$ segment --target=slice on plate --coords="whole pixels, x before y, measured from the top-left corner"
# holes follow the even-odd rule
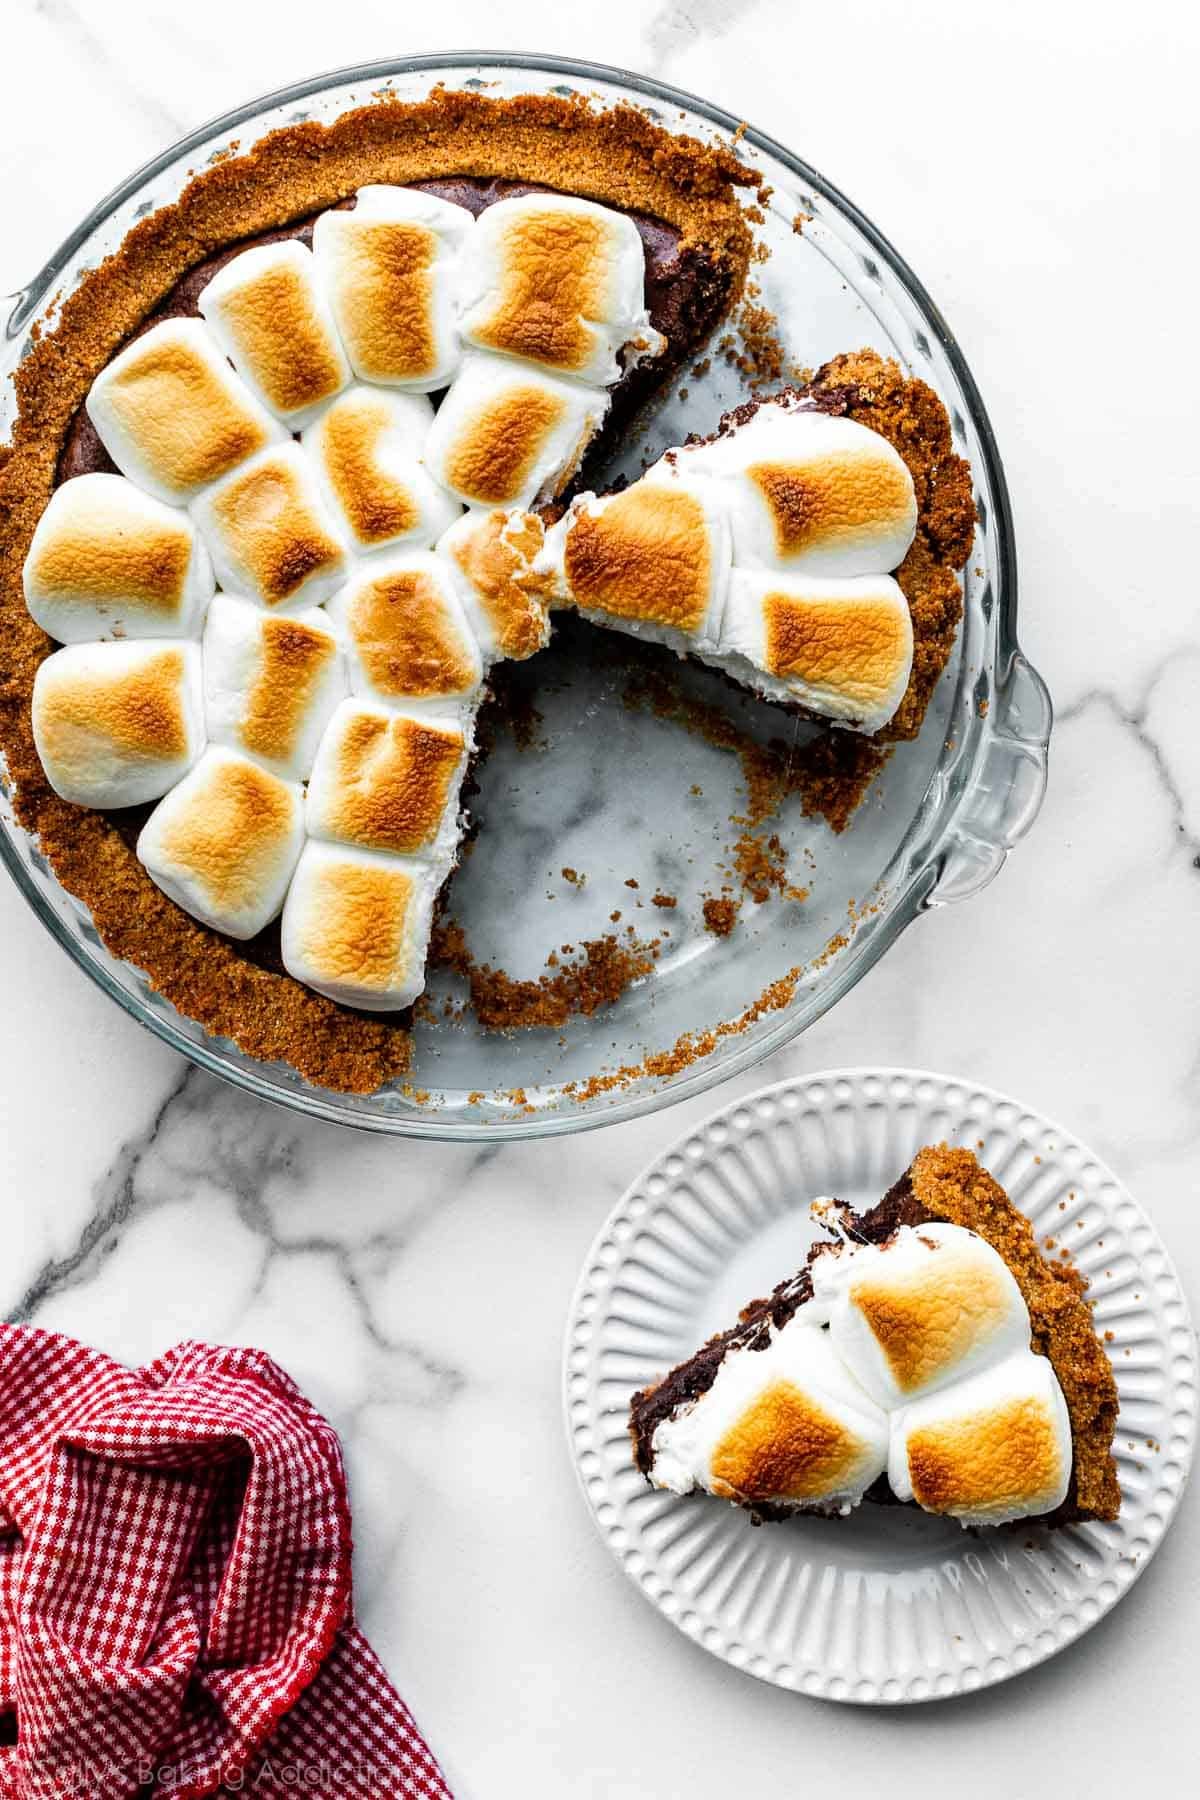
[[[836,1200],[813,1203],[830,1236],[813,1247],[801,1269],[743,1310],[738,1322],[631,1400],[630,1427],[636,1464],[654,1486],[680,1493],[703,1490],[748,1508],[755,1520],[777,1520],[802,1511],[845,1515],[862,1501],[911,1504],[975,1527],[1034,1518],[1051,1525],[1116,1518],[1122,1503],[1112,1451],[1118,1396],[1109,1360],[1094,1329],[1081,1275],[1041,1255],[1031,1226],[970,1151],[943,1146],[924,1148],[882,1201],[859,1216]]]

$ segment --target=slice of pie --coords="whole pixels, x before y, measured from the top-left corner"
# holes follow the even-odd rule
[[[675,447],[632,488],[607,493],[597,476],[653,393],[696,356],[742,292],[753,249],[748,173],[732,153],[674,137],[634,111],[554,98],[503,101],[439,90],[422,103],[381,102],[326,126],[298,125],[203,173],[84,280],[18,370],[19,422],[0,468],[0,619],[8,653],[0,725],[18,816],[65,887],[88,905],[104,943],[203,1027],[333,1088],[370,1092],[408,1067],[413,1004],[424,989],[427,944],[467,827],[461,796],[480,752],[475,725],[498,663],[532,656],[550,640],[553,608],[705,661],[770,703],[866,736],[913,737],[953,643],[974,519],[969,476],[936,396],[870,351],[835,358],[806,385],[737,409],[708,440]]]
[[[778,1520],[803,1511],[845,1515],[861,1502],[907,1503],[975,1527],[1033,1519],[1052,1525],[1116,1518],[1121,1503],[1112,1446],[1119,1402],[1110,1363],[1093,1327],[1081,1276],[1041,1257],[1031,1226],[969,1150],[941,1146],[923,1149],[882,1201],[860,1216],[835,1201],[815,1202],[814,1210],[831,1235],[814,1246],[802,1268],[657,1383],[632,1396],[630,1426],[636,1465],[654,1486],[681,1494],[700,1489],[748,1508],[755,1520]]]

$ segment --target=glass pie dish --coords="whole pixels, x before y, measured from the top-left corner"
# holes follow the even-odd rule
[[[367,1096],[314,1087],[285,1064],[257,1061],[174,1010],[136,968],[108,954],[87,912],[59,886],[34,840],[16,825],[6,787],[0,812],[0,855],[39,918],[94,980],[135,1018],[197,1063],[252,1093],[325,1119],[396,1134],[471,1139],[580,1130],[650,1111],[712,1086],[784,1045],[836,1003],[923,909],[968,897],[989,881],[1036,815],[1044,793],[1051,707],[1045,687],[1016,644],[1016,558],[1005,478],[986,413],[960,351],[921,284],[876,230],[822,177],[779,145],[702,101],[636,75],[560,59],[464,54],[373,64],[315,78],[246,105],[177,143],[98,205],[10,307],[0,365],[8,378],[38,329],[52,330],[54,307],[142,218],[176,199],[196,169],[246,150],[272,130],[302,120],[328,121],[386,91],[402,100],[422,98],[438,85],[475,87],[502,98],[527,93],[580,94],[595,105],[636,104],[666,129],[737,147],[771,194],[755,234],[770,254],[755,267],[756,304],[773,314],[787,365],[814,368],[841,352],[870,346],[929,383],[947,406],[956,448],[972,466],[979,531],[964,574],[964,623],[918,739],[895,747],[848,829],[837,835],[792,801],[770,822],[791,878],[786,897],[742,905],[735,931],[716,935],[702,908],[731,870],[730,829],[747,811],[741,761],[653,703],[634,704],[618,658],[588,654],[578,631],[528,666],[533,732],[501,731],[477,773],[480,831],[453,884],[449,908],[478,965],[502,968],[510,981],[535,981],[618,931],[654,948],[616,1001],[535,1029],[495,1031],[481,1025],[446,969],[435,969],[415,1035],[409,1076]],[[652,454],[715,426],[722,412],[746,398],[745,375],[717,354],[679,376],[602,476],[636,475]],[[747,696],[733,699],[711,672],[687,668],[677,679],[692,711],[718,703],[751,741],[800,740],[807,729]],[[0,440],[10,431],[14,398],[7,378],[0,392]]]

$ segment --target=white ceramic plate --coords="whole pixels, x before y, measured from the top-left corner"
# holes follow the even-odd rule
[[[565,1380],[568,1433],[582,1485],[601,1533],[632,1580],[677,1627],[714,1654],[764,1680],[834,1700],[900,1703],[950,1696],[998,1682],[1049,1657],[1081,1635],[1115,1604],[1146,1566],[1174,1514],[1190,1466],[1196,1426],[1197,1358],[1187,1307],[1169,1258],[1148,1219],[1111,1172],[1069,1133],[1006,1097],[963,1081],[910,1071],[859,1069],[789,1080],[729,1106],[654,1162],[629,1189],[594,1244],[572,1304],[567,1330]],[[911,1510],[863,1506],[847,1520],[799,1519],[755,1529],[745,1512],[702,1495],[683,1499],[650,1489],[632,1464],[626,1426],[629,1396],[679,1361],[800,1264],[814,1235],[806,1214],[811,1198],[832,1193],[860,1209],[881,1197],[921,1146],[944,1141],[972,1147],[1043,1238],[1051,1235],[1090,1279],[1095,1321],[1113,1360],[1121,1401],[1115,1448],[1124,1503],[1117,1523],[978,1533]]]

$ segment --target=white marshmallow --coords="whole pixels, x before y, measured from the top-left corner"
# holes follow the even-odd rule
[[[89,808],[122,808],[154,800],[179,781],[204,747],[200,646],[183,640],[146,640],[77,644],[56,651],[37,667],[31,705],[34,740],[49,783],[62,798]]]
[[[906,600],[893,578],[883,575],[836,580],[792,574],[735,571],[729,584],[716,654],[706,658],[768,699],[785,701],[846,727],[868,733],[878,730],[892,718],[908,686],[913,654],[912,621]]]
[[[437,542],[437,554],[450,571],[471,628],[480,645],[485,665],[504,658],[524,660],[548,644],[550,637],[549,603],[554,584],[553,575],[539,566],[546,538],[540,516],[520,509],[464,512]]]
[[[1002,1256],[982,1238],[960,1226],[937,1222],[902,1228],[881,1245],[845,1245],[813,1259],[814,1306],[829,1319],[832,1344],[862,1386],[882,1406],[895,1407],[969,1376],[1030,1345],[1030,1321],[1022,1293]]]
[[[283,617],[267,614],[256,604],[224,593],[216,595],[209,611],[203,643],[206,723],[209,739],[254,756],[283,779],[302,780],[309,774],[321,735],[348,688],[346,667],[332,622],[323,610],[313,609]]]
[[[473,704],[483,680],[482,660],[446,564],[432,553],[415,551],[376,557],[360,566],[330,604],[329,611],[339,625],[349,659],[351,690],[388,705],[457,715]]]
[[[425,463],[433,478],[469,504],[486,507],[525,506],[558,496],[568,484],[606,413],[608,402],[605,393],[553,377],[510,358],[475,352],[464,357],[461,371],[439,407],[426,445]]]
[[[325,501],[311,460],[297,443],[289,442],[266,450],[205,493],[192,506],[193,517],[207,544],[221,587],[253,597],[272,611],[291,611],[320,604],[342,585],[348,569],[348,554],[335,517]]]
[[[165,320],[132,340],[95,379],[86,401],[87,412],[107,452],[121,472],[161,500],[180,505],[285,434],[281,425],[268,413],[230,367],[203,320],[190,318]]]
[[[107,639],[190,636],[199,631],[214,584],[210,558],[186,513],[156,500],[124,477],[96,472],[74,478],[57,487],[37,525],[23,569],[25,602],[33,618],[50,636],[63,643]]]
[[[425,986],[425,964],[435,902],[446,871],[395,857],[309,840],[305,847],[288,894],[281,927],[281,949],[285,967],[295,979],[340,1004],[371,1011],[396,1011],[410,1006]]]
[[[810,405],[781,402],[763,404],[745,423],[707,443],[686,447],[672,453],[686,470],[720,480],[727,493],[733,533],[734,562],[740,568],[765,568],[842,578],[891,571],[902,562],[916,533],[917,507],[912,480],[904,461],[886,438],[853,420],[826,415]]]
[[[213,334],[255,396],[293,431],[298,430],[350,380],[351,373],[326,299],[317,282],[312,251],[294,238],[248,248],[225,264],[201,292],[197,303]]]
[[[690,1405],[660,1423],[654,1432],[650,1478],[654,1486],[682,1494],[698,1487],[732,1500],[848,1513],[887,1466],[888,1420],[835,1354],[827,1333],[805,1317],[803,1307],[760,1349],[739,1348],[726,1352],[710,1388]]]
[[[1068,1493],[1073,1457],[1070,1420],[1060,1385],[1049,1360],[1024,1348],[976,1375],[920,1399],[892,1414],[888,1472],[890,1485],[900,1501],[916,1500],[925,1510],[955,1517],[964,1525],[995,1525],[1055,1511]]]
[[[620,493],[598,499],[593,494],[580,497],[549,535],[541,566],[554,570],[558,598],[569,602],[586,617],[644,639],[699,654],[717,652],[730,574],[730,538],[724,511],[713,484],[679,477],[667,464],[659,467]]]
[[[462,515],[462,504],[430,478],[421,459],[434,414],[426,395],[355,386],[338,396],[303,433],[302,445],[313,461],[326,500],[338,518],[343,533],[359,554],[400,547],[428,548]]]
[[[631,361],[661,353],[666,341],[650,324],[644,300],[645,262],[641,239],[630,216],[607,207],[560,194],[536,193],[505,199],[483,210],[469,241],[462,265],[462,335],[474,347],[534,362],[579,381],[607,387],[621,375],[620,353],[628,347]]]
[[[307,791],[305,824],[311,836],[448,865],[453,861],[460,836],[458,800],[470,745],[464,730],[453,720],[398,712],[352,698],[339,707],[321,741]]]
[[[155,883],[186,912],[213,929],[240,941],[253,937],[279,914],[303,844],[302,792],[298,784],[283,781],[256,762],[223,746],[211,746],[189,774],[161,800],[139,834],[136,853]]]
[[[395,186],[369,185],[359,189],[355,208],[329,210],[317,219],[312,240],[316,266],[354,371],[360,380],[430,391],[447,386],[458,369],[461,353],[458,331],[458,275],[461,252],[474,231],[474,219],[468,210],[427,193]]]

